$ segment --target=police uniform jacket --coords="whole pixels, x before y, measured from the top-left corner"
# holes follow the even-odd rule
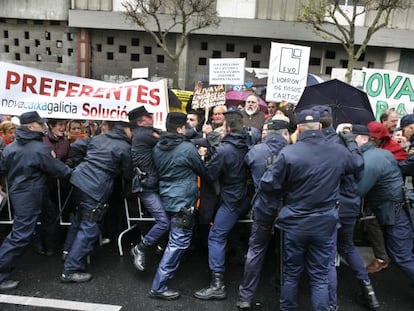
[[[215,151],[211,159],[206,166],[206,171],[207,179],[211,182],[219,181],[220,197],[221,203],[232,209],[240,208],[246,199],[247,191],[247,166],[244,161],[244,158],[248,150],[247,138],[247,134],[243,132],[241,133],[230,133],[223,137],[222,141]]]
[[[260,221],[273,222],[280,207],[280,197],[271,192],[258,192],[260,180],[267,168],[277,156],[281,149],[288,144],[286,140],[283,136],[276,134],[269,134],[262,143],[253,146],[246,155],[245,161],[249,168],[252,176],[255,188],[257,193],[253,203],[254,219]]]
[[[352,154],[343,145],[329,143],[319,130],[308,130],[299,135],[297,143],[283,148],[275,162],[263,176],[260,183],[260,188],[264,191],[275,191],[282,192],[284,201],[283,206],[279,212],[276,225],[283,230],[292,230],[303,233],[324,234],[332,233],[338,222],[338,212],[336,207],[339,199],[339,189],[340,179],[343,174],[350,174],[363,168],[363,160],[355,143],[351,143],[353,150]]]
[[[132,191],[135,193],[145,191],[158,191],[158,178],[152,157],[152,152],[154,147],[158,141],[158,137],[161,131],[152,127],[146,127],[138,126],[133,129],[133,133],[131,149],[132,163],[134,168],[137,167],[146,175],[140,177],[135,173],[132,180]]]
[[[5,148],[3,152],[0,167],[2,173],[7,173],[10,199],[14,210],[14,214],[22,216],[41,214],[41,207],[45,205],[48,197],[47,182],[48,175],[57,178],[68,178],[73,170],[51,155],[51,150],[42,141],[43,133],[32,131],[24,127],[16,129],[16,140]]]
[[[177,212],[184,207],[188,208],[195,205],[198,193],[197,180],[198,175],[202,176],[204,171],[204,164],[200,157],[196,148],[185,136],[174,133],[167,132],[163,132],[160,137],[158,142],[154,148],[153,153],[153,160],[158,174],[159,182],[159,193],[165,210],[171,212]]]
[[[342,176],[340,186],[340,197],[339,216],[340,218],[351,217],[357,217],[360,215],[361,207],[361,198],[359,195],[357,182],[361,179],[361,171],[356,173]],[[322,129],[322,131],[329,142],[343,144],[332,126]],[[354,145],[355,149],[357,147]]]
[[[97,201],[106,203],[112,191],[115,178],[121,174],[127,179],[130,179],[132,172],[130,143],[128,138],[124,132],[123,128],[115,125],[112,130],[107,133],[98,135],[93,137],[89,140],[84,141],[80,141],[76,148],[82,154],[81,147],[87,149],[82,152],[86,155],[83,161],[75,169],[70,179],[70,183],[77,187]],[[74,144],[78,144],[77,140]]]
[[[395,212],[396,204],[403,202],[402,187],[404,183],[402,175],[398,168],[398,164],[392,153],[384,149],[376,148],[371,141],[361,147],[364,160],[364,169],[362,173],[362,178],[358,184],[359,193],[365,200],[365,204],[373,211],[381,225],[393,225],[395,222]]]

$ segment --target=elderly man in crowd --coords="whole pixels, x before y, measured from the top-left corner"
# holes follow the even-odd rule
[[[259,109],[259,97],[253,94],[248,96],[245,102],[245,109],[241,112],[243,117],[243,125],[246,127],[253,127],[259,130],[261,130],[266,119],[266,117],[264,113]]]

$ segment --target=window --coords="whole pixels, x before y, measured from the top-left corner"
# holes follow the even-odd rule
[[[57,40],[56,43],[56,47],[58,48],[62,48],[63,46],[63,42],[61,40]]]
[[[150,55],[151,53],[152,55],[152,47],[148,46],[145,46],[144,49],[144,54]]]
[[[19,46],[19,39],[17,38],[14,39],[14,44],[15,46]]]
[[[334,67],[328,66],[325,68],[325,74],[330,75],[331,75],[332,71],[332,68]]]
[[[140,42],[139,38],[131,38],[131,45],[134,46],[139,46]]]
[[[74,49],[70,48],[67,50],[68,56],[72,56],[73,52],[73,50]]]
[[[374,68],[375,67],[375,63],[373,62],[368,62],[367,67],[370,68]]]
[[[46,54],[49,55],[53,54],[51,52],[51,48],[50,47],[46,47],[45,51],[46,49]]]
[[[119,53],[127,53],[127,46],[123,45],[120,45],[119,48]]]
[[[3,34],[4,38],[9,38],[9,35],[8,30],[4,30]]]
[[[253,48],[253,53],[255,53],[260,54],[262,49],[261,45],[254,45]]]
[[[39,39],[35,39],[35,47],[41,46],[40,45],[40,40]]]
[[[43,20],[34,20],[34,25],[43,25]]]
[[[320,66],[321,64],[321,58],[311,57],[309,63],[310,66]]]
[[[132,53],[130,57],[130,60],[133,61],[140,61],[140,54],[134,53]]]
[[[164,63],[164,55],[157,55],[157,63]]]
[[[9,53],[9,45],[4,45],[4,49],[5,53]]]
[[[251,63],[251,67],[258,68],[260,68],[260,61],[254,60],[252,60]]]
[[[26,46],[25,47],[25,54],[30,54],[30,47]]]
[[[114,59],[114,55],[113,52],[107,52],[107,60],[113,60]]]
[[[97,44],[96,47],[97,52],[102,52],[102,44]]]
[[[246,52],[241,52],[240,54],[240,58],[247,58],[248,53]]]
[[[21,60],[20,55],[20,53],[15,53],[15,60]]]
[[[56,21],[53,20],[49,21],[50,25],[52,25],[59,26],[60,25],[60,21]]]
[[[114,37],[107,37],[107,44],[109,45],[113,45],[114,43]]]
[[[365,53],[362,53],[360,57],[359,56],[358,61],[364,61],[365,59]]]
[[[67,33],[67,40],[69,41],[73,41],[73,34],[71,33]]]
[[[24,34],[24,38],[26,39],[30,39],[30,36],[28,31],[25,31]]]
[[[234,52],[235,50],[235,45],[231,43],[227,43],[229,44],[226,44],[226,51],[229,52]]]
[[[57,62],[59,63],[63,63],[63,57],[60,55],[58,55],[57,58]]]
[[[335,59],[336,57],[336,52],[334,51],[326,51],[325,54],[325,58],[328,59]]]
[[[342,68],[347,68],[348,66],[348,60],[340,60],[341,69]]]
[[[221,58],[221,51],[215,50],[213,50],[212,57],[213,58]]]
[[[206,42],[201,42],[201,50],[208,50],[208,43]]]
[[[36,54],[36,60],[37,62],[41,62],[42,60],[42,58],[40,54]]]
[[[45,31],[45,39],[47,40],[51,40],[51,35],[49,31]]]
[[[198,63],[198,65],[203,66],[205,66],[207,63],[207,58],[201,57],[200,56]]]

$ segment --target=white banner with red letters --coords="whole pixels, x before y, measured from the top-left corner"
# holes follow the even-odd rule
[[[37,111],[41,117],[52,118],[121,121],[128,121],[128,112],[136,107],[144,105],[149,112],[154,113],[154,127],[165,128],[165,121],[168,111],[168,93],[166,80],[151,82],[141,79],[119,84],[111,83],[45,71],[8,63],[0,62],[0,113],[18,116],[25,112],[32,111]]]

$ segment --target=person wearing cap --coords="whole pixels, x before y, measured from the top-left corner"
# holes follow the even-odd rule
[[[162,204],[158,191],[158,178],[155,166],[152,157],[153,150],[160,136],[161,130],[157,129],[153,127],[153,114],[148,112],[144,105],[130,111],[128,114],[132,129],[133,134],[131,148],[132,162],[134,169],[134,175],[132,181],[132,192],[136,194],[152,217],[155,219],[155,223],[137,244],[131,250],[134,266],[139,271],[144,271],[146,267],[145,254],[148,248],[156,245],[168,233],[170,224],[169,219]]]
[[[170,231],[167,245],[153,280],[150,292],[148,297],[166,300],[178,299],[181,294],[177,291],[169,288],[168,283],[172,278],[180,263],[182,257],[185,251],[189,247],[191,240],[194,221],[194,208],[198,195],[197,176],[202,176],[204,172],[204,164],[195,146],[185,136],[187,119],[185,114],[177,112],[172,112],[167,115],[166,124],[167,131],[162,133],[153,151],[153,159],[156,170],[158,174],[159,186],[159,193],[161,198],[162,204],[170,218]]]
[[[336,240],[336,233],[339,223],[338,211],[339,203],[339,188],[341,176],[358,172],[363,166],[363,160],[353,140],[347,139],[348,150],[344,145],[330,143],[321,132],[320,115],[318,111],[310,109],[306,109],[296,113],[296,119],[299,136],[296,143],[283,148],[269,169],[264,173],[259,186],[261,191],[277,193],[284,200],[276,220],[276,225],[282,232],[283,248],[282,252],[283,264],[282,282],[280,296],[280,310],[296,310],[298,306],[298,287],[302,272],[306,266],[310,281],[312,310],[329,310],[329,288],[328,275]]]
[[[335,261],[337,252],[348,263],[362,290],[357,295],[363,303],[373,307],[379,306],[375,293],[372,289],[372,285],[360,253],[355,246],[353,237],[355,225],[360,215],[361,203],[361,199],[358,193],[357,182],[360,177],[360,173],[341,176],[339,197],[340,202],[339,209],[339,216],[340,228],[337,229],[336,246],[332,253],[333,257],[331,263],[329,273],[329,303],[331,310],[337,310],[337,275]],[[336,132],[333,126],[332,110],[330,106],[324,105],[319,105],[311,108],[320,113],[320,117],[321,129],[327,140],[333,144],[343,144],[345,143]],[[348,147],[358,148],[355,143]],[[352,128],[351,123],[348,128]]]
[[[210,285],[195,292],[194,296],[199,299],[205,300],[216,299],[225,299],[227,295],[224,282],[225,262],[225,254],[227,239],[230,232],[233,228],[239,218],[245,214],[249,208],[247,197],[247,167],[244,161],[244,158],[248,150],[248,135],[243,128],[242,115],[237,107],[230,107],[225,114],[226,134],[213,154],[211,159],[206,165],[206,177],[208,181],[212,182],[219,181],[219,186],[220,204],[211,227],[208,238],[209,266],[212,273],[212,279]]]
[[[65,243],[65,249],[68,253],[65,258],[63,270],[60,278],[62,282],[72,282],[79,283],[92,280],[92,275],[86,272],[86,258],[92,252],[94,245],[98,240],[100,235],[99,225],[108,208],[108,201],[114,186],[115,179],[120,176],[130,181],[132,175],[130,133],[129,122],[111,121],[110,129],[107,133],[94,136],[87,141],[78,139],[71,148],[84,156],[83,160],[75,169],[70,179],[73,190],[72,195],[77,207],[76,215],[71,219],[71,223]]]
[[[352,133],[357,136],[355,139],[362,152],[364,159],[364,167],[361,179],[358,184],[359,195],[364,198],[365,206],[372,210],[384,231],[385,241],[389,256],[391,259],[411,281],[414,281],[414,254],[412,250],[414,246],[413,239],[414,234],[412,221],[413,217],[413,210],[410,206],[406,206],[406,202],[403,188],[404,184],[404,180],[400,170],[398,168],[399,164],[393,155],[387,150],[377,148],[370,138],[371,133],[367,127],[362,125],[353,125]],[[407,192],[408,197],[411,194]],[[407,125],[402,122],[403,126]]]
[[[20,282],[7,279],[15,267],[16,259],[21,256],[31,240],[41,209],[47,202],[48,195],[47,184],[47,176],[52,176],[56,178],[69,178],[72,172],[70,168],[57,159],[53,157],[50,150],[42,141],[46,128],[45,122],[35,110],[21,114],[20,119],[20,125],[16,130],[16,140],[4,148],[0,164],[0,173],[8,178],[8,192],[13,209],[14,219],[11,232],[6,238],[0,248],[0,291],[8,290],[16,288]]]
[[[260,179],[266,170],[276,158],[281,149],[287,145],[290,141],[290,135],[288,130],[289,124],[289,118],[281,115],[276,115],[273,119],[267,120],[263,126],[262,133],[262,143],[253,146],[245,156],[245,161],[251,172],[256,193],[252,206],[254,215],[249,242],[249,246],[246,258],[244,273],[239,288],[239,297],[236,304],[239,309],[247,309],[251,307],[252,301],[258,285],[261,271],[269,242],[275,219],[281,202],[278,196],[271,193],[261,192],[259,188]]]

